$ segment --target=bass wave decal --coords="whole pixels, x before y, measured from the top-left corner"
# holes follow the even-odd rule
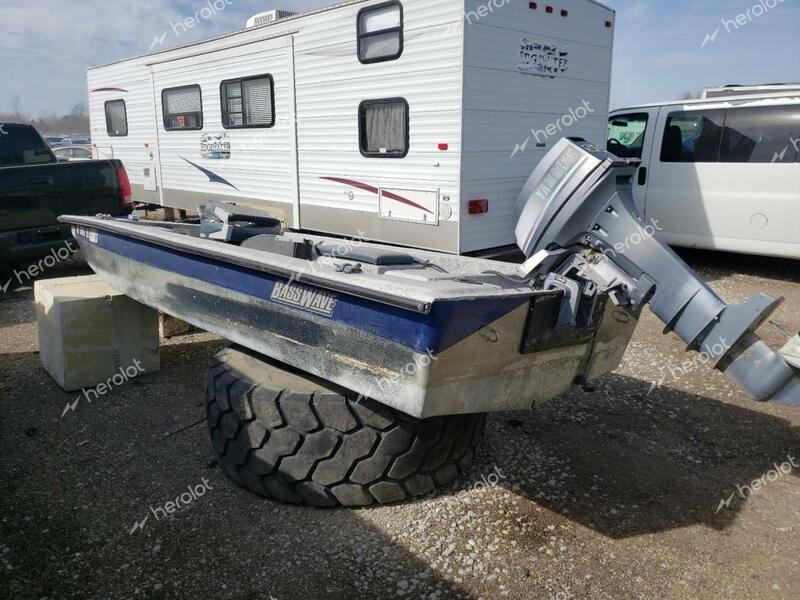
[[[178,157],[183,160],[192,166],[196,168],[205,174],[209,178],[209,182],[220,183],[228,186],[238,191],[238,188],[228,181],[222,177],[211,171],[188,160],[181,156]]]

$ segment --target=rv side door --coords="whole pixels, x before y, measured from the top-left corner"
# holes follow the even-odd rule
[[[641,109],[631,112],[622,112],[612,113],[609,120],[607,147],[608,151],[622,158],[640,159],[641,162],[633,182],[633,195],[637,208],[644,217],[646,210],[647,186],[650,176],[651,155],[659,111],[659,107],[649,109]]]

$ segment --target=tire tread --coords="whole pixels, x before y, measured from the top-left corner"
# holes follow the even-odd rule
[[[429,493],[437,486],[446,485],[471,465],[485,427],[485,415],[480,414],[440,417],[418,420],[370,399],[354,400],[327,390],[278,389],[269,377],[257,382],[252,369],[239,369],[243,356],[250,362],[261,359],[266,369],[276,368],[269,360],[259,358],[248,351],[232,347],[221,351],[211,363],[208,376],[207,413],[212,446],[225,473],[237,484],[259,495],[288,503],[322,507],[353,506],[393,503]]]

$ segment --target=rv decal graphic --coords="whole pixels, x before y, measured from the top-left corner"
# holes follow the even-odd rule
[[[380,190],[375,187],[358,181],[334,177],[322,177],[321,179],[327,180],[347,185],[373,193],[380,196]],[[429,209],[419,204],[392,192],[384,191],[383,194],[383,198],[388,198],[419,209],[430,214],[434,214]]]
[[[332,317],[337,301],[337,296],[321,290],[317,290],[303,285],[276,282],[271,297],[273,301],[290,306],[306,310],[328,317]]]
[[[205,174],[209,178],[209,182],[216,183],[220,183],[228,186],[239,191],[235,186],[222,177],[213,172],[198,165],[188,160],[181,156],[178,157],[183,160],[189,164],[196,168]]]
[[[219,134],[204,134],[201,139],[200,145],[201,157],[205,159],[231,159],[231,144],[227,132]]]
[[[520,62],[517,68],[523,72],[530,74],[553,78],[564,73],[568,70],[568,52],[559,50],[555,44],[547,44],[523,39],[520,45]]]
[[[124,88],[112,87],[100,87],[102,88],[98,88],[91,90],[92,93],[99,92],[117,92],[128,93],[128,90],[122,89]]]

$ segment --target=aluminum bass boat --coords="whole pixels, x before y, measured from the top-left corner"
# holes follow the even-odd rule
[[[519,246],[529,260],[523,265],[374,244],[358,239],[339,239],[282,230],[278,220],[257,210],[221,203],[202,207],[200,225],[65,216],[91,267],[114,287],[141,302],[303,372],[311,374],[416,417],[527,409],[617,368],[627,347],[643,306],[649,303],[656,314],[694,350],[709,353],[716,367],[732,375],[753,398],[800,404],[800,380],[796,355],[799,338],[792,339],[781,354],[771,351],[754,333],[781,301],[762,294],[741,306],[727,306],[677,256],[646,232],[631,199],[630,186],[636,166],[582,141],[564,139],[541,162],[520,195]]]

